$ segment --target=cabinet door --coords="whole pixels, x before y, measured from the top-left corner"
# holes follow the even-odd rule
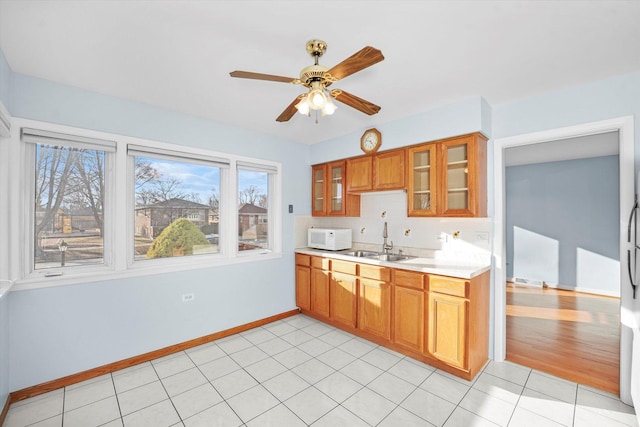
[[[360,278],[359,283],[358,308],[358,328],[365,332],[373,334],[388,340],[390,339],[391,309],[390,283],[368,279]]]
[[[364,157],[360,157],[347,160],[347,192],[355,192],[372,190],[373,186],[372,170],[372,156],[366,156]]]
[[[345,215],[345,198],[346,192],[344,176],[345,178],[345,169],[346,161],[341,161],[339,162],[335,162],[328,164],[328,171],[329,185],[326,190],[328,197],[327,215]]]
[[[327,180],[326,176],[327,170],[326,165],[317,165],[312,167],[312,216],[324,216],[326,212],[326,185]]]
[[[311,309],[311,271],[310,267],[297,265],[296,268],[296,304],[300,309],[309,310]]]
[[[408,164],[408,191],[407,195],[408,199],[408,216],[432,216],[436,215],[436,207],[437,195],[436,190],[436,144],[426,144],[418,147],[411,148],[407,150]]]
[[[486,141],[482,135],[474,135],[448,140],[441,143],[440,159],[438,166],[441,171],[440,177],[441,181],[440,188],[442,188],[439,204],[439,214],[443,216],[486,216]]]
[[[355,276],[339,273],[332,273],[331,277],[330,302],[330,316],[332,320],[342,323],[351,327],[356,327],[357,281]]]
[[[388,152],[377,154],[373,160],[373,186],[374,190],[382,190],[405,189],[405,150],[394,150]]]
[[[429,313],[428,338],[428,351],[431,356],[452,366],[467,369],[467,361],[466,328],[468,312],[468,303],[467,299],[437,293],[429,292]]]
[[[406,288],[398,286],[394,286],[394,318],[393,341],[397,344],[411,350],[421,353],[424,351],[425,323],[425,292],[419,289]]]
[[[329,272],[321,269],[311,268],[311,290],[310,301],[311,311],[321,316],[329,317]]]

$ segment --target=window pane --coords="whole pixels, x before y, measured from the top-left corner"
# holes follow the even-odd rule
[[[76,266],[102,263],[104,250],[103,237],[103,218],[105,182],[105,152],[97,150],[44,145],[36,144],[35,172],[34,269],[40,269],[64,266]]]
[[[135,156],[135,260],[215,253],[219,252],[219,234],[220,168],[181,161],[174,161],[149,157]]]
[[[268,219],[269,195],[269,173],[265,172],[252,170],[238,169],[238,193],[239,197],[238,220],[238,250],[242,251],[265,248],[270,248],[268,231],[269,229]]]

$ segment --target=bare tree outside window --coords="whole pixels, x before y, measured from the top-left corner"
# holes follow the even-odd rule
[[[102,263],[104,248],[103,236],[105,180],[105,152],[100,150],[43,145],[38,144],[36,148],[35,169],[35,190],[34,221],[35,229],[34,269],[61,267],[64,258],[65,266],[72,266]]]

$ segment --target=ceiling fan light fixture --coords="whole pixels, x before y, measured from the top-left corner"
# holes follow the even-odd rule
[[[301,98],[301,100],[295,106],[299,113],[303,115],[309,115],[310,110],[308,101],[306,96],[305,96]]]
[[[325,105],[327,100],[325,95],[321,89],[312,89],[309,93],[307,98],[309,102],[310,109],[318,110],[322,109]]]
[[[329,96],[327,97],[326,98],[326,102],[324,106],[321,111],[322,111],[322,116],[328,115],[332,115],[338,107],[333,102],[330,96]]]

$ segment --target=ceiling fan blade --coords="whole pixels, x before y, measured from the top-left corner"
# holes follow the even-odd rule
[[[276,121],[279,122],[285,122],[289,120],[294,116],[297,111],[298,110],[294,107],[299,101],[301,96],[297,96],[294,100],[290,105],[286,107],[284,111],[277,117]]]
[[[325,74],[331,76],[329,80],[333,81],[337,81],[377,63],[383,60],[384,58],[381,51],[370,46],[367,46],[327,71]]]
[[[232,77],[261,80],[272,81],[287,83],[295,83],[296,79],[293,78],[274,75],[257,73],[244,71],[240,71],[236,70],[231,72],[230,75]]]
[[[381,107],[363,99],[344,91],[339,89],[335,89],[330,92],[331,96],[337,100],[345,104],[366,114],[371,115],[378,113],[380,111]]]

